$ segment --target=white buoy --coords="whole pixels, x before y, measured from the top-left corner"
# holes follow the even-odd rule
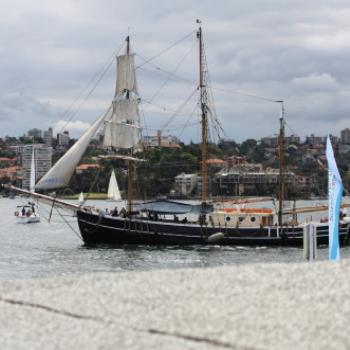
[[[304,226],[303,234],[303,238],[304,258],[307,260],[311,261],[316,260],[317,256],[317,230],[315,225],[311,223]]]
[[[207,241],[210,243],[215,243],[223,239],[224,237],[224,233],[220,232],[216,232],[218,233],[215,233],[211,235],[207,238]]]

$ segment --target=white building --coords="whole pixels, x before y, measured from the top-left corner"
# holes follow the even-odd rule
[[[276,148],[278,145],[278,137],[276,136],[272,136],[274,137],[265,137],[261,138],[261,143],[265,144],[267,146],[272,148]]]
[[[350,144],[350,129],[348,128],[341,130],[341,142],[342,144],[346,144],[346,145]]]
[[[311,135],[306,137],[306,142],[307,144],[312,146],[319,145],[324,143],[324,137],[318,136],[313,135],[315,134],[311,134]]]
[[[179,145],[180,141],[176,136],[170,135],[162,135],[161,131],[159,129],[156,136],[145,136],[142,138],[142,142],[145,147],[152,147],[150,148],[157,147],[168,147],[174,145]]]
[[[23,178],[22,183],[22,188],[29,189],[30,182],[30,178],[32,155],[33,146],[34,147],[36,175],[36,182],[45,174],[46,174],[52,165],[52,148],[47,146],[43,144],[36,144],[32,145],[27,145],[22,148],[21,153],[22,177]]]
[[[64,133],[58,133],[57,136],[57,145],[60,147],[67,148],[69,145],[70,138],[69,137],[69,132],[67,131],[62,132]]]
[[[53,130],[54,129],[50,128],[49,129],[43,132],[43,137],[45,144],[45,145],[50,147],[52,146],[53,136]]]
[[[294,145],[299,145],[300,143],[300,137],[296,135],[293,134],[289,136],[286,136],[284,141],[286,146],[289,147],[287,146]]]
[[[31,129],[28,131],[28,135],[29,137],[42,138],[42,130],[36,128],[32,128],[34,129]]]
[[[175,190],[177,194],[185,195],[186,196],[191,194],[196,187],[199,181],[199,176],[196,174],[191,174],[181,173],[175,177]]]

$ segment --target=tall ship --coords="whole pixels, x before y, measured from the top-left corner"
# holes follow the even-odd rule
[[[198,67],[199,77],[198,81],[199,101],[201,116],[201,197],[199,203],[193,204],[165,199],[148,201],[135,204],[133,182],[136,163],[144,161],[136,156],[135,150],[140,142],[140,130],[139,94],[135,70],[135,56],[130,47],[130,37],[126,37],[126,48],[124,54],[117,56],[117,78],[114,98],[110,106],[36,185],[36,191],[50,191],[60,188],[67,187],[77,165],[94,135],[103,125],[104,131],[104,146],[112,151],[102,158],[122,159],[127,163],[128,173],[127,204],[126,210],[108,212],[84,205],[76,205],[48,195],[33,193],[7,185],[6,187],[23,193],[27,193],[39,200],[51,205],[71,210],[75,213],[82,239],[87,244],[96,244],[121,245],[126,244],[149,245],[205,245],[209,244],[228,245],[302,245],[305,223],[298,222],[298,214],[320,210],[327,210],[327,207],[315,207],[284,209],[283,203],[284,199],[284,114],[283,101],[275,101],[281,103],[282,109],[280,120],[279,155],[279,203],[277,211],[267,208],[250,208],[237,206],[229,207],[225,206],[215,207],[209,197],[208,184],[208,96],[205,75],[205,60],[202,29],[200,22],[197,33],[199,57]],[[328,243],[328,222],[314,222],[318,243]],[[345,216],[340,220],[339,235],[341,242],[349,238],[350,224]],[[284,220],[288,216],[293,220]]]

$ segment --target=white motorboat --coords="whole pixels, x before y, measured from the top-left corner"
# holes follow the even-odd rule
[[[24,224],[32,223],[36,223],[40,222],[40,216],[37,209],[36,205],[33,203],[29,202],[29,203],[25,205],[17,206],[17,210],[14,213],[17,219],[17,223]]]
[[[30,223],[39,223],[40,221],[40,216],[38,211],[38,207],[36,206],[34,202],[28,202],[28,204],[22,205],[17,206],[17,210],[15,211],[15,215],[18,221],[16,222],[25,224]],[[35,192],[36,170],[35,163],[35,149],[33,144],[32,153],[31,167],[30,178],[30,192],[33,193]]]

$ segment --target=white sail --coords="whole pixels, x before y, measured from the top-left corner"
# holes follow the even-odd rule
[[[140,140],[140,128],[134,125],[130,124],[119,123],[107,122],[105,130],[104,143],[105,146],[112,146],[118,148],[131,148],[138,144]]]
[[[133,92],[137,94],[137,85],[135,73],[134,54],[128,54],[122,55],[117,57],[117,74],[116,91],[116,95],[125,91]]]
[[[108,190],[107,197],[112,200],[117,201],[121,200],[121,196],[116,178],[114,170],[113,170],[110,178]]]
[[[31,163],[30,180],[30,184],[29,188],[31,193],[35,192],[35,186],[36,176],[35,159],[35,149],[33,144],[32,149],[32,156]]]
[[[81,204],[82,205],[83,204],[85,200],[84,199],[84,195],[82,191],[79,195],[78,201],[80,205]]]
[[[95,134],[109,112],[111,108],[110,106],[109,109],[96,120],[92,125],[79,139],[49,171],[43,177],[37,184],[35,187],[37,189],[54,189],[63,187],[67,186],[73,174],[76,167],[89,144],[92,138]]]
[[[131,98],[119,99],[115,99],[113,102],[113,111],[112,115],[111,120],[115,122],[123,122],[131,124],[138,124],[140,123],[140,119],[138,106],[139,102],[137,101],[139,100],[134,97],[129,97]]]
[[[137,88],[134,61],[134,54],[117,56],[117,76],[116,91],[113,103],[113,110],[111,118],[108,121],[105,126],[104,139],[104,146],[109,147],[122,148],[126,149],[131,148],[140,142],[140,129],[139,100],[137,93]]]

